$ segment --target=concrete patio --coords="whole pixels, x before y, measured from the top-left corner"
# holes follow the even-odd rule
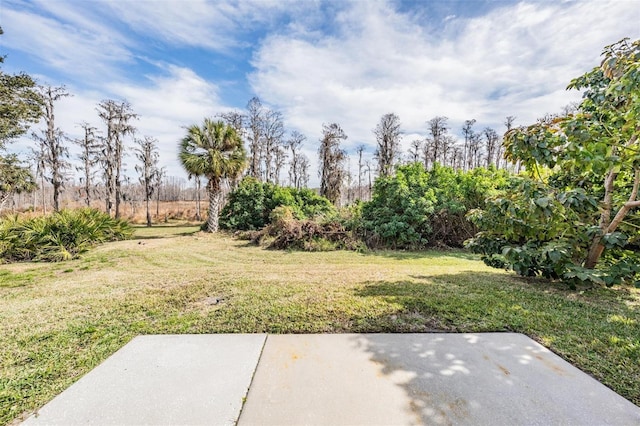
[[[433,334],[233,335],[162,335],[137,337],[26,420],[25,425],[53,424],[134,425],[182,424],[247,425],[556,425],[640,425],[640,409],[608,388],[524,335],[512,333],[456,334]]]

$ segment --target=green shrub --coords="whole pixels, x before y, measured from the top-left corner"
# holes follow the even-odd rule
[[[395,249],[419,249],[429,246],[462,246],[463,242],[475,234],[476,228],[465,216],[469,210],[483,206],[485,197],[506,185],[508,176],[507,172],[481,168],[468,172],[462,172],[436,164],[432,170],[428,171],[419,163],[399,167],[395,175],[390,177],[380,178],[375,183],[372,200],[362,205],[362,229],[368,245],[374,247],[385,247]]]
[[[21,219],[17,216],[7,217],[0,221],[0,259],[4,262],[31,261],[60,261],[72,259],[99,243],[130,238],[134,232],[125,221],[111,218],[106,214],[96,210],[86,208],[78,210],[65,210],[47,216],[25,219]]]
[[[229,196],[229,200],[221,212],[220,225],[223,229],[247,231],[245,230],[260,230],[271,222],[270,217],[274,209],[284,205],[289,208],[294,218],[302,220],[335,213],[335,208],[327,199],[318,195],[310,189],[298,189],[278,186],[273,184],[260,182],[253,178],[247,176]]]

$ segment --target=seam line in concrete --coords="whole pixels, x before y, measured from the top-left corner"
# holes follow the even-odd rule
[[[242,401],[242,405],[235,423],[236,426],[239,425],[242,414],[251,388],[259,365],[267,343],[267,339],[269,338],[270,334],[265,334],[265,336],[257,361],[253,370],[249,384],[245,394]]]

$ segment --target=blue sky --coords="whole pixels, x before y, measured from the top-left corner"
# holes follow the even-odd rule
[[[6,33],[0,38],[0,53],[7,55],[3,71],[12,73],[23,71],[35,76],[41,84],[65,85],[74,96],[63,100],[57,106],[57,124],[72,137],[80,137],[77,123],[87,121],[101,127],[94,108],[101,99],[127,99],[139,115],[138,134],[156,137],[160,144],[160,160],[171,176],[186,177],[176,158],[177,144],[186,126],[223,111],[243,109],[253,95],[284,114],[286,129],[306,134],[305,152],[312,162],[311,183],[317,183],[316,152],[323,123],[339,122],[349,137],[344,146],[350,154],[363,143],[371,155],[375,142],[372,130],[383,114],[395,111],[402,123],[404,147],[426,135],[426,121],[437,115],[447,116],[453,133],[458,135],[464,119],[477,119],[476,130],[489,126],[503,133],[505,116],[517,116],[516,124],[528,124],[546,113],[554,113],[581,96],[564,90],[570,80],[597,65],[603,47],[625,37],[640,39],[640,0],[542,1],[324,1],[88,0],[0,0],[0,24]],[[23,138],[11,145],[11,150],[26,153],[33,142]],[[133,175],[133,158],[128,167]]]

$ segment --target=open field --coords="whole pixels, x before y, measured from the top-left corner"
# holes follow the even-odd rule
[[[465,252],[380,253],[333,252],[313,253],[264,250],[227,236],[200,234],[195,226],[162,226],[137,229],[136,240],[116,242],[98,247],[77,260],[56,264],[0,264],[0,424],[8,423],[41,406],[138,334],[262,332],[279,333],[481,331],[513,331],[527,334],[635,403],[640,405],[640,290],[628,288],[600,289],[578,293],[562,290],[487,267]]]

